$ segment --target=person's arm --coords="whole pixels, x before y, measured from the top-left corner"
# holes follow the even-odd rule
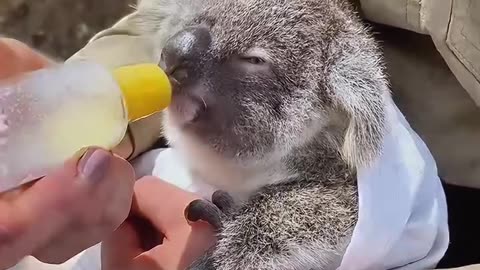
[[[433,42],[452,72],[477,105],[480,106],[480,25],[477,20],[480,13],[480,1],[473,0],[469,1],[417,0],[354,0],[359,6],[362,14],[367,20],[386,25],[404,29],[431,36]]]

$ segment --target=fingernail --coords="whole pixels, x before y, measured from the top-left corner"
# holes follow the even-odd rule
[[[83,147],[85,148],[82,148],[75,153],[72,158],[75,160],[78,160],[84,156],[85,154],[89,149],[88,147]]]
[[[111,157],[111,153],[107,151],[100,149],[89,149],[83,156],[78,165],[79,171],[82,176],[89,181],[93,182],[97,182],[103,179],[106,174],[108,168],[110,163]]]

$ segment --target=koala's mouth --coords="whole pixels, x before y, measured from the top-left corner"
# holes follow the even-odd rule
[[[181,76],[177,74],[179,68],[175,66],[168,70],[167,75],[168,75],[173,88],[172,95],[172,101],[167,110],[168,110],[170,117],[177,125],[183,126],[196,123],[206,114],[207,108],[207,104],[202,96],[206,95],[204,89],[201,85],[197,84],[180,83],[179,78],[173,75]]]
[[[200,98],[190,95],[183,93],[174,92],[171,103],[168,109],[173,119],[177,124],[182,125],[192,124],[198,122],[200,118],[205,112],[207,108],[206,103]]]

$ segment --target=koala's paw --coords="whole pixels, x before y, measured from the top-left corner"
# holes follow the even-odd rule
[[[224,220],[229,212],[233,206],[233,200],[231,196],[227,193],[223,191],[217,191],[213,193],[211,202],[203,199],[198,199],[193,201],[186,207],[185,212],[185,216],[187,220],[194,222],[200,220],[207,222],[213,226],[217,231],[221,230]]]

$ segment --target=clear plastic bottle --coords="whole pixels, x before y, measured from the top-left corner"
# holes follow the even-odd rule
[[[48,171],[59,166],[83,147],[96,146],[110,149],[116,146],[124,137],[128,123],[162,110],[169,104],[171,97],[171,89],[167,76],[157,65],[145,64],[122,67],[112,72],[93,62],[78,61],[32,72],[15,79],[0,82],[0,193],[46,175]]]

